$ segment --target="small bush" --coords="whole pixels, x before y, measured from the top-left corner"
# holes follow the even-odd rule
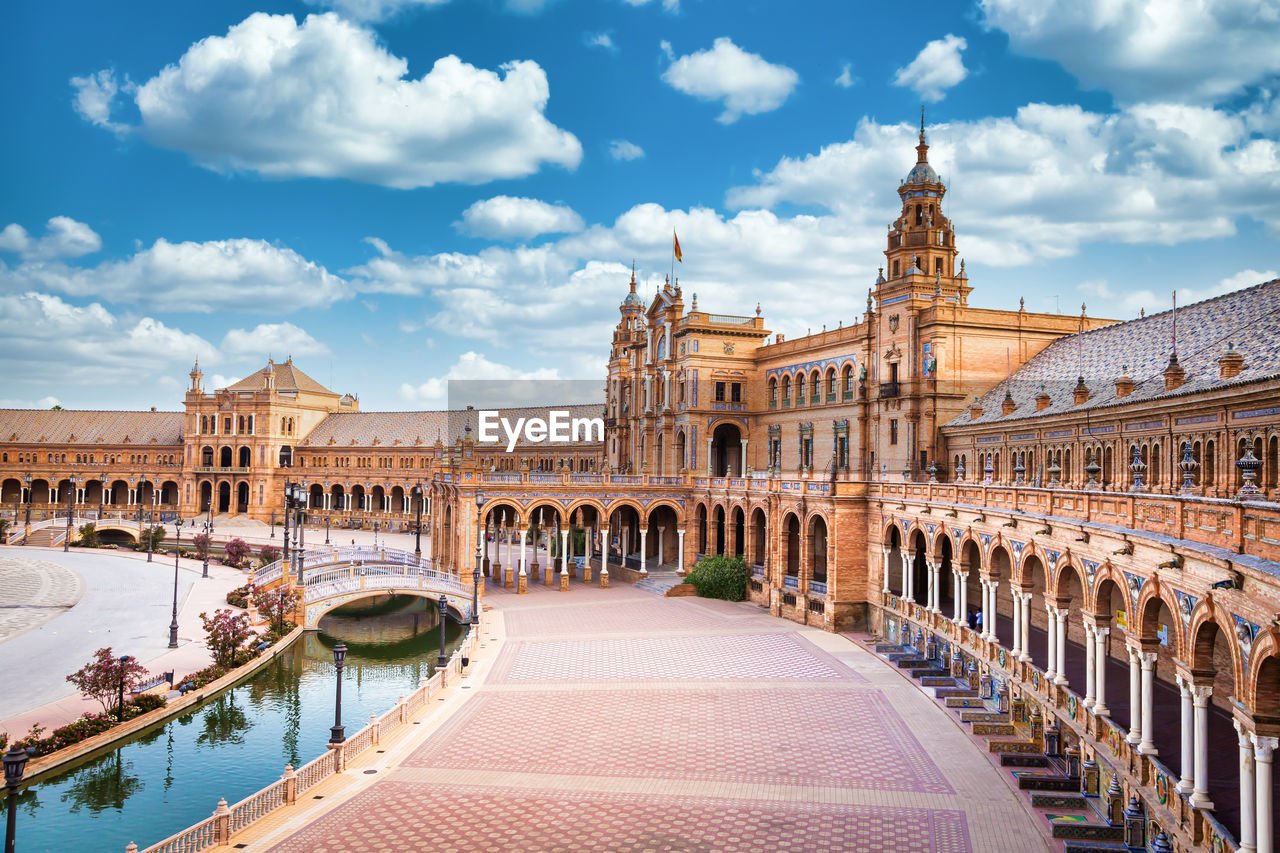
[[[741,601],[745,599],[750,573],[741,557],[729,558],[717,555],[702,557],[683,581],[696,587],[699,597],[715,598],[731,601]]]
[[[91,522],[81,526],[78,531],[79,533],[79,538],[76,544],[82,547],[98,547],[99,542],[95,524]]]
[[[281,550],[270,544],[261,547],[259,554],[260,566],[266,566],[280,559],[281,555]]]
[[[243,568],[252,552],[250,547],[244,540],[237,537],[231,539],[224,544],[224,564],[236,568]]]
[[[139,695],[132,699],[126,711],[126,718],[139,715],[165,706],[167,703],[164,695],[155,693],[146,693]]]
[[[226,598],[227,603],[235,607],[243,609],[247,609],[249,602],[250,587],[246,584],[228,592]]]

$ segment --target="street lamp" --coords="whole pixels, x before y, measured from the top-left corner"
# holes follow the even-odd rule
[[[477,489],[475,499],[477,510],[477,529],[475,563],[473,574],[473,609],[471,619],[471,624],[478,624],[479,620],[478,611],[478,587],[481,581],[482,567],[482,543],[484,534],[483,527],[483,515],[482,508],[486,500],[481,491]]]
[[[31,522],[31,505],[33,496],[32,491],[32,486],[33,480],[32,475],[28,474],[25,478],[25,495],[26,499],[25,506],[25,523],[28,529]],[[28,537],[24,537],[23,545],[28,544]]]
[[[66,534],[64,538],[64,553],[69,552],[69,544],[71,537],[73,524],[74,506],[77,482],[75,476],[73,475],[68,478],[69,487],[68,494],[68,510],[66,530]]]
[[[15,743],[10,745],[3,758],[4,773],[7,792],[7,822],[5,842],[5,853],[15,853],[16,817],[18,790],[29,758],[34,752],[34,748],[22,748]]]
[[[117,722],[123,722],[124,704],[125,673],[126,665],[133,660],[132,656],[127,655],[119,657],[119,686],[117,710]]]
[[[335,723],[332,727],[330,744],[336,745],[345,742],[344,726],[341,721],[342,689],[342,675],[347,649],[343,642],[339,642],[333,649],[334,660],[336,672]]]
[[[415,498],[416,517],[415,532],[415,555],[419,564],[421,563],[421,507],[423,490],[421,484],[413,486],[413,494]]]
[[[204,534],[203,561],[202,578],[208,578],[209,553],[212,545],[212,538],[213,526],[211,513],[207,513],[203,526]]]
[[[171,622],[169,628],[170,634],[168,648],[178,648],[178,633],[177,610],[179,560],[181,528],[183,524],[182,518],[177,518],[175,522],[176,539],[175,550],[173,606]]]
[[[437,669],[444,667],[448,664],[448,659],[445,654],[445,645],[446,641],[445,632],[445,624],[447,609],[447,598],[442,594],[438,600],[440,629],[439,646],[439,650],[436,663]]]
[[[286,519],[286,525],[290,515],[297,514],[294,518],[294,537],[293,550],[296,563],[294,573],[298,583],[302,583],[304,548],[305,541],[304,536],[302,507],[307,493],[301,484],[297,482],[285,485]],[[286,526],[285,539],[288,548],[288,534]]]
[[[152,494],[153,498],[152,506],[148,511],[147,550],[147,560],[149,563],[153,561],[154,531],[154,507],[158,504],[159,494],[156,492],[153,483],[153,490]]]
[[[285,504],[283,527],[283,543],[282,564],[287,572],[290,560],[290,534],[289,525],[291,513],[289,511],[289,499],[290,483],[286,478],[283,489]]]

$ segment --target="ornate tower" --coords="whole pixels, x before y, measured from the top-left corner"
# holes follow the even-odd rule
[[[940,290],[942,296],[957,299],[963,306],[970,290],[966,277],[957,275],[955,233],[950,220],[943,214],[941,204],[947,188],[928,161],[928,151],[922,111],[916,163],[897,189],[903,207],[899,218],[890,224],[885,253],[887,281],[879,285],[881,299],[904,295],[928,299]]]
[[[199,367],[197,358],[192,370],[189,375],[191,381],[190,392],[198,393],[202,393],[202,382],[203,374]]]

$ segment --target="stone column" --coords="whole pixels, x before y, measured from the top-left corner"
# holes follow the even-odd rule
[[[890,561],[891,553],[890,549],[886,548],[883,551],[883,593],[890,593]]]
[[[959,599],[958,618],[960,624],[967,624],[967,580],[970,573],[964,572],[958,575],[959,580],[958,584],[959,594]]]
[[[658,544],[658,553],[657,555],[659,570],[665,561],[664,545],[665,533],[665,526],[661,526],[657,528],[659,533]]]
[[[601,588],[608,588],[609,574],[607,566],[608,554],[608,549],[610,545],[609,528],[605,527],[601,532],[602,541],[601,544],[601,557],[602,565],[599,580]]]
[[[1082,621],[1084,632],[1084,644],[1086,655],[1085,695],[1083,702],[1085,709],[1091,709],[1095,700],[1096,670],[1096,652],[1093,640],[1093,625],[1087,621]]]
[[[1252,748],[1251,733],[1239,720],[1233,719],[1233,724],[1238,734],[1240,830],[1238,853],[1256,853],[1256,815],[1255,811],[1260,792],[1256,789],[1254,753]]]
[[[646,559],[646,542],[647,530],[644,526],[639,529],[640,545],[640,567],[639,571],[642,576],[647,576]]]
[[[1144,652],[1140,654],[1141,668],[1141,735],[1138,750],[1140,754],[1149,755],[1158,755],[1158,750],[1153,742],[1154,730],[1154,685],[1156,658],[1156,652]]]
[[[709,436],[707,437],[706,467],[707,475],[710,476],[713,474],[712,449],[713,449],[713,437]]]
[[[1014,658],[1019,658],[1022,651],[1026,645],[1025,637],[1022,632],[1022,622],[1021,618],[1022,606],[1021,593],[1014,589],[1012,595],[1012,610],[1013,638],[1011,652]]]
[[[1256,853],[1274,853],[1274,828],[1272,824],[1273,792],[1273,752],[1280,744],[1280,740],[1275,737],[1263,737],[1253,734],[1256,793],[1255,815],[1256,823]]]
[[[937,612],[937,602],[938,598],[937,579],[938,575],[936,563],[932,560],[926,558],[926,577],[927,581],[926,598],[926,609],[930,612]]]
[[[1057,656],[1056,651],[1056,642],[1057,634],[1055,629],[1056,609],[1051,605],[1046,603],[1045,608],[1048,616],[1046,628],[1047,636],[1047,656],[1045,674],[1046,680],[1054,681],[1057,674],[1056,667]]]
[[[982,579],[983,593],[982,616],[983,627],[982,638],[989,640],[993,639],[994,633],[993,626],[994,610],[992,603],[994,596],[994,581]]]
[[[741,448],[739,471],[739,475],[745,477],[746,475],[748,465],[747,460],[748,442],[748,438],[741,438],[740,442]]]
[[[1212,683],[1203,685],[1192,684],[1190,688],[1194,712],[1194,748],[1195,758],[1194,789],[1190,798],[1191,805],[1203,809],[1213,809],[1214,806],[1207,789],[1208,779],[1208,707],[1212,693]],[[1147,730],[1145,716],[1148,699],[1144,695],[1144,743],[1152,737]],[[1146,673],[1144,666],[1144,683]]]
[[[911,565],[910,558],[907,551],[902,551],[900,555],[902,566],[902,596],[903,600],[912,601],[909,584]]]
[[[1194,727],[1194,715],[1191,684],[1179,674],[1176,679],[1180,694],[1181,774],[1175,789],[1181,794],[1189,795],[1194,791],[1195,763]]]
[[[1109,716],[1109,709],[1106,704],[1106,670],[1108,659],[1106,644],[1110,629],[1095,626],[1094,631],[1095,648],[1096,696],[1092,712],[1097,716]]]
[[[568,549],[569,529],[566,527],[562,528],[560,553],[561,559],[561,574],[567,577],[569,572],[570,556]]]
[[[684,561],[684,539],[686,531],[682,528],[677,528],[678,548],[678,564],[677,573],[681,575],[685,574]]]
[[[1032,593],[1018,592],[1014,594],[1021,599],[1020,615],[1021,619],[1020,634],[1022,638],[1022,647],[1019,652],[1019,660],[1023,662],[1030,662],[1029,644],[1030,616],[1031,609],[1030,605]]]
[[[528,533],[528,529],[522,526],[520,532],[520,545],[518,565],[519,569],[518,573],[520,577],[527,577],[526,564],[526,546]]]
[[[1131,647],[1127,647],[1130,664],[1129,679],[1130,705],[1130,729],[1126,737],[1126,742],[1137,745],[1141,739],[1141,723],[1142,719],[1141,708],[1141,665],[1139,652]]]
[[[1056,667],[1057,673],[1054,683],[1065,687],[1068,686],[1068,679],[1065,673],[1065,650],[1066,644],[1068,609],[1059,607],[1056,612],[1056,638],[1055,647],[1057,659]]]

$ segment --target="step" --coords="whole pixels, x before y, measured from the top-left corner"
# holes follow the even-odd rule
[[[1031,799],[1032,806],[1036,808],[1049,809],[1077,809],[1083,811],[1090,810],[1086,798],[1081,794],[1070,794],[1064,792],[1060,793],[1033,793]]]
[[[1080,784],[1079,780],[1061,776],[1029,772],[1015,772],[1020,790],[1066,792],[1075,792],[1079,790]]]
[[[886,655],[892,653],[902,652],[903,648],[900,644],[884,643],[878,643],[874,645],[874,650],[877,654]]]
[[[1054,820],[1051,816],[1052,836],[1057,839],[1097,842],[1123,842],[1123,827],[1075,820]]]
[[[904,669],[927,668],[927,663],[924,659],[919,657],[907,658],[900,657],[896,658],[891,656],[891,661],[895,663],[899,669]]]
[[[955,680],[949,676],[934,676],[933,675],[920,677],[921,685],[927,687],[941,688],[952,687],[955,685]]]
[[[986,708],[985,701],[975,696],[949,696],[944,698],[946,707],[951,708]]]
[[[1011,723],[999,723],[977,722],[972,724],[972,733],[976,736],[1007,736],[1017,734],[1017,728]]]
[[[1064,846],[1065,853],[1126,853],[1129,849],[1122,842],[1111,843],[1103,841],[1077,841],[1067,840]]]
[[[954,698],[978,698],[978,692],[968,687],[956,687],[954,688],[939,688],[935,695],[939,698],[948,700]]]
[[[1010,716],[1008,712],[992,711],[964,711],[960,713],[960,722],[971,723],[1006,723],[1010,722]]]
[[[1016,740],[994,740],[988,742],[989,753],[1000,754],[1042,754],[1043,747],[1032,742]]]
[[[945,670],[934,667],[929,667],[925,666],[921,667],[908,668],[908,672],[911,677],[918,680],[928,678],[941,678],[945,676]]]
[[[1046,756],[1042,754],[1005,754],[1000,756],[1000,765],[1006,767],[1047,768],[1051,766],[1050,759]]]

